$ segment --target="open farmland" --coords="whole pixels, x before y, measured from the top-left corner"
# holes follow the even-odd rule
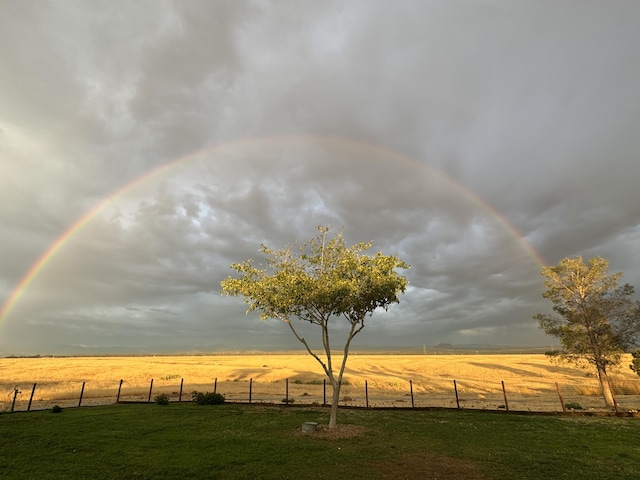
[[[26,410],[35,383],[31,410],[49,408],[55,404],[65,407],[78,405],[83,382],[82,405],[114,404],[122,380],[120,401],[145,401],[160,393],[167,393],[173,401],[179,400],[182,383],[182,401],[191,400],[191,391],[218,391],[230,401],[251,402],[281,403],[287,395],[298,404],[323,404],[323,370],[309,355],[288,353],[253,355],[162,356],[38,358],[0,358],[0,389],[2,393],[0,411],[11,409],[15,388],[20,392],[16,398],[15,411]],[[565,403],[577,403],[586,409],[605,410],[597,380],[593,374],[570,365],[553,363],[543,354],[485,355],[371,355],[353,354],[349,359],[341,396],[341,405],[399,407],[457,407],[453,380],[457,383],[458,401],[461,408],[536,411],[561,411],[557,385]],[[625,358],[620,368],[613,370],[611,375],[620,411],[640,410],[640,379],[628,368],[629,358]],[[327,399],[331,390],[327,385]]]

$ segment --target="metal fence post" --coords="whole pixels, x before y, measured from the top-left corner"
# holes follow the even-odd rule
[[[410,380],[410,388],[411,400],[412,408],[415,408],[414,400],[413,387],[412,380]]]
[[[82,406],[81,405],[82,400],[86,382],[84,382],[83,381],[78,404],[78,407]]]
[[[18,394],[21,393],[16,386],[14,389],[14,394],[11,408],[10,412],[13,413],[14,411],[16,400]]]
[[[369,381],[365,380],[365,396],[366,406],[368,409],[369,405],[368,388],[368,382]]]
[[[116,401],[116,403],[120,403],[119,402],[121,391],[122,386],[123,382],[123,379],[121,379],[119,385]]]
[[[325,405],[327,404],[326,399],[326,379],[323,379],[323,405]]]
[[[285,405],[287,405],[288,407],[289,401],[289,378],[285,379]]]
[[[555,382],[556,390],[560,400],[563,413],[566,413],[566,407],[560,390],[559,386],[557,382]]]
[[[505,408],[507,412],[509,411],[509,407],[507,397],[505,385],[503,380],[502,382],[501,381],[502,385],[503,394],[505,402]]]
[[[30,411],[31,406],[34,394],[36,387],[36,383],[34,383],[32,389],[29,402],[28,404],[27,411]]]
[[[458,393],[456,380],[455,379],[453,380],[455,393],[457,407],[459,410],[460,406]]]

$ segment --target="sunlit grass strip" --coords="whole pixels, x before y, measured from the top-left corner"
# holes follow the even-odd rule
[[[148,400],[150,380],[154,379],[153,394],[165,393],[174,401],[178,399],[181,381],[184,380],[182,399],[189,398],[192,391],[213,391],[216,378],[218,392],[227,395],[230,400],[241,402],[248,401],[249,380],[253,379],[253,397],[256,402],[280,403],[285,394],[285,380],[289,379],[290,395],[299,403],[323,403],[322,382],[324,378],[307,355],[283,355],[128,357],[0,359],[0,411],[8,411],[15,386],[21,392],[17,397],[16,410],[26,410],[33,383],[37,383],[32,409],[49,408],[52,402],[70,406],[77,402],[82,383],[86,382],[82,405],[114,403],[120,382],[123,378],[122,401],[143,401]],[[495,409],[504,402],[500,385],[504,380],[511,408],[519,410],[559,411],[561,406],[554,385],[558,383],[566,402],[578,402],[586,409],[604,409],[598,381],[581,370],[553,364],[543,355],[413,355],[409,356],[385,355],[353,355],[341,399],[344,405],[362,406],[366,404],[364,386],[367,381],[371,406],[403,406],[410,404],[408,380],[412,380],[416,406],[451,407],[455,402],[452,380],[457,379],[462,408]],[[640,379],[626,366],[612,373],[615,393],[622,409],[640,409]]]

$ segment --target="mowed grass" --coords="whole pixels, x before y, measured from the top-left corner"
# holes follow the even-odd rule
[[[443,478],[456,479],[640,479],[640,424],[637,418],[520,415],[498,412],[454,410],[399,410],[344,409],[339,412],[339,423],[357,426],[344,430],[345,435],[301,434],[301,422],[328,423],[328,409],[318,408],[227,404],[219,406],[198,406],[191,403],[173,403],[169,405],[137,404],[64,409],[60,414],[47,411],[0,414],[0,478],[25,479],[365,479]]]

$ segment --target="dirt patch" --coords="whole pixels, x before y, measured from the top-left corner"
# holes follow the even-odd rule
[[[296,430],[296,434],[329,440],[334,440],[361,437],[366,432],[366,428],[362,426],[345,424],[340,424],[335,427],[330,429],[327,425],[317,425],[316,430],[311,433],[303,433],[301,429]]]
[[[486,480],[486,477],[480,473],[478,468],[473,462],[431,453],[427,453],[421,454],[406,454],[396,459],[383,462],[375,462],[372,466],[386,478],[397,480],[412,479],[418,478],[428,480],[428,479],[449,480]]]

